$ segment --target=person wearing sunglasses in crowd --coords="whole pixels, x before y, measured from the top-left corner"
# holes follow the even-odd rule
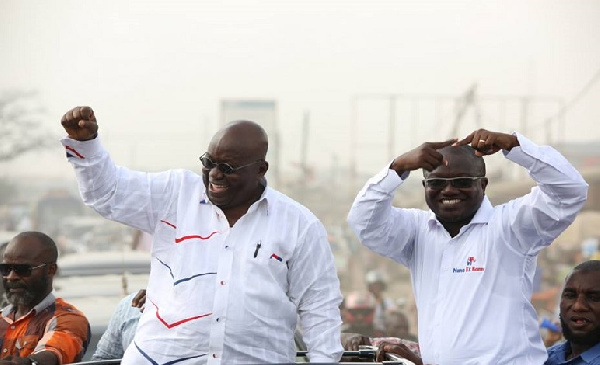
[[[6,247],[0,269],[3,278],[4,294],[9,304],[2,310],[0,324],[0,336],[1,340],[0,365],[7,364],[21,365],[38,364],[43,365],[66,364],[80,361],[85,353],[90,337],[90,329],[88,321],[84,315],[72,305],[53,295],[53,279],[57,271],[57,248],[55,242],[46,234],[39,232],[22,232],[13,238]]]
[[[186,170],[173,170],[157,173],[136,172],[116,165],[101,144],[96,117],[90,107],[76,107],[64,114],[61,122],[69,137],[62,140],[69,160],[74,167],[84,201],[105,217],[129,225],[153,235],[151,273],[147,288],[147,301],[133,341],[124,354],[123,363],[172,363],[186,359],[195,364],[274,363],[294,362],[296,353],[293,337],[299,315],[310,362],[334,362],[339,360],[343,352],[340,340],[341,317],[339,308],[342,298],[332,253],[324,226],[308,209],[268,186],[266,182],[268,138],[263,128],[251,121],[238,121],[227,124],[212,137],[207,150],[200,158],[202,175]]]
[[[427,142],[397,157],[377,175],[369,180],[356,198],[348,215],[348,222],[362,243],[377,253],[390,258],[409,268],[418,311],[418,336],[423,362],[442,364],[542,364],[548,356],[539,333],[536,313],[529,300],[532,294],[532,283],[539,251],[548,245],[572,223],[586,201],[588,186],[580,174],[559,152],[548,146],[539,146],[518,133],[508,134],[479,129],[460,140],[454,139],[442,142]],[[502,151],[505,158],[523,167],[537,184],[528,194],[500,206],[493,206],[485,193],[488,181],[483,157]],[[425,199],[430,211],[392,207],[395,190],[402,185],[411,172],[422,168]]]

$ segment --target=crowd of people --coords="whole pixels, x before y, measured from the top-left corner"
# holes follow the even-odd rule
[[[73,166],[83,201],[102,216],[150,234],[151,274],[146,288],[122,300],[97,348],[94,359],[121,358],[123,364],[167,363],[222,364],[294,363],[299,337],[311,362],[332,363],[340,361],[344,351],[363,345],[378,346],[378,361],[391,352],[418,364],[600,364],[600,262],[591,260],[576,266],[566,279],[560,302],[560,327],[566,340],[546,349],[540,335],[538,319],[531,301],[538,254],[572,223],[586,201],[588,186],[580,174],[559,152],[548,146],[539,146],[519,133],[508,134],[479,129],[461,139],[425,143],[394,158],[359,191],[347,217],[348,223],[363,245],[409,269],[418,313],[417,332],[412,334],[406,315],[385,294],[387,284],[380,272],[367,273],[367,290],[343,297],[325,227],[317,217],[304,206],[269,186],[266,178],[268,138],[262,126],[252,121],[234,121],[219,129],[200,158],[201,174],[186,170],[145,173],[116,165],[102,144],[95,112],[89,107],[73,107],[60,120],[68,136],[62,140],[68,160]],[[89,341],[89,325],[83,313],[52,294],[52,278],[56,274],[57,249],[51,238],[40,232],[24,232],[13,238],[5,249],[0,267],[8,306],[2,310],[0,364],[62,364],[80,361]],[[484,157],[498,152],[527,171],[537,185],[527,195],[494,207],[485,193],[488,182]],[[397,208],[392,204],[394,195],[412,171],[421,170],[427,210]]]

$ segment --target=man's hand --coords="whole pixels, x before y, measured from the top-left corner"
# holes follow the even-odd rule
[[[514,147],[519,146],[519,142],[515,135],[488,131],[484,129],[478,129],[470,134],[462,140],[456,142],[454,145],[458,146],[470,144],[476,151],[476,155],[481,156],[490,155],[495,153],[502,149],[509,151]]]
[[[70,138],[80,141],[85,141],[93,139],[97,136],[98,125],[93,110],[89,107],[85,106],[83,107],[75,107],[64,114],[61,120],[62,125]]]
[[[140,289],[137,294],[133,297],[132,302],[132,307],[136,307],[141,309],[142,311],[146,301],[146,290],[144,289]]]
[[[371,343],[369,337],[356,333],[347,333],[341,332],[341,339],[342,345],[346,351],[358,351],[361,345],[371,346]]]
[[[412,362],[417,365],[423,365],[422,359],[413,353],[408,347],[403,344],[392,344],[384,342],[379,345],[377,352],[376,359],[377,362],[382,362],[388,360],[385,354],[394,354],[406,359]]]
[[[396,171],[401,176],[404,172],[420,169],[423,169],[427,171],[432,171],[445,162],[441,153],[436,150],[452,145],[457,142],[457,139],[453,139],[443,142],[426,142],[416,148],[397,157],[391,164],[390,168]]]

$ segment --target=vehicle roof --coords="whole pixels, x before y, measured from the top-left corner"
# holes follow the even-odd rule
[[[58,277],[81,276],[86,276],[128,273],[135,274],[142,274],[150,272],[150,265],[151,257],[149,252],[125,250],[123,251],[114,251],[88,252],[67,254],[59,258],[58,263],[59,270]]]

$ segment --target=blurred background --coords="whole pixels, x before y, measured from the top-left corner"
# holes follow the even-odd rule
[[[539,258],[539,269],[533,301],[541,316],[552,318],[565,272],[581,260],[598,256],[600,231],[600,127],[600,2],[594,0],[386,1],[158,1],[64,1],[4,0],[0,5],[0,228],[4,237],[29,228],[46,232],[59,242],[63,256],[96,251],[118,252],[115,260],[123,260],[123,252],[145,247],[136,240],[140,233],[101,219],[80,203],[73,172],[58,141],[64,134],[59,120],[64,112],[77,105],[92,105],[99,121],[101,138],[118,164],[150,172],[179,167],[200,171],[199,159],[212,135],[226,121],[249,118],[263,124],[270,136],[268,183],[309,207],[327,226],[344,294],[366,292],[369,276],[379,275],[385,279],[385,295],[409,318],[411,331],[416,334],[415,311],[408,271],[364,249],[349,230],[344,220],[356,193],[367,180],[398,155],[424,142],[464,136],[478,128],[522,133],[537,143],[556,146],[583,174],[590,185],[589,201],[575,223]],[[487,192],[495,205],[526,193],[533,185],[526,172],[508,163],[498,154],[487,159],[490,182]],[[419,174],[413,174],[396,196],[397,206],[425,208]],[[116,297],[135,289],[120,282]]]

